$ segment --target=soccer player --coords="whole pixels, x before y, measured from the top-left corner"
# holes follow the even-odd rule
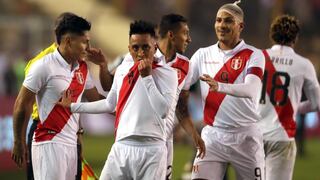
[[[166,169],[166,136],[165,132],[166,124],[166,120],[169,110],[172,106],[177,91],[178,79],[176,71],[166,64],[160,64],[165,60],[154,56],[156,49],[155,31],[153,25],[144,21],[136,21],[130,24],[129,41],[129,51],[132,58],[124,60],[121,65],[117,68],[112,86],[106,100],[88,103],[71,103],[70,95],[70,91],[66,91],[65,96],[59,104],[65,107],[70,107],[72,112],[98,113],[107,112],[116,112],[115,130],[116,140],[112,147],[105,165],[101,173],[100,179],[104,180],[115,179],[146,179],[165,179]]]
[[[162,17],[159,27],[159,34],[158,49],[156,53],[156,57],[165,59],[165,63],[173,68],[177,70],[178,76],[178,87],[174,103],[170,109],[168,116],[166,120],[166,124],[167,142],[166,142],[168,154],[167,155],[167,168],[166,179],[171,179],[172,175],[173,149],[173,129],[176,124],[175,119],[175,113],[176,105],[178,101],[180,93],[186,81],[189,70],[189,59],[182,55],[185,51],[188,45],[191,41],[191,38],[189,34],[189,29],[186,18],[180,15],[176,14],[169,14]],[[179,122],[186,131],[187,133],[191,135],[196,146],[199,150],[199,157],[205,155],[205,148],[204,143],[194,126],[192,122],[191,118],[184,118],[182,119],[178,118]],[[180,117],[178,113],[176,117]]]
[[[31,124],[27,139],[27,152],[28,157],[26,157],[27,168],[27,179],[29,180],[33,180],[32,160],[31,159],[31,146],[33,135],[39,121],[39,115],[37,105],[38,104],[34,103],[32,112],[31,117],[33,120],[32,124]],[[112,76],[107,69],[107,63],[98,59],[86,58],[87,59],[92,61],[100,67],[99,70],[99,74],[100,80],[103,90],[108,91],[110,90],[112,83]],[[42,51],[35,57],[29,61],[25,69],[25,75],[26,77],[32,65],[36,62],[41,59],[46,55],[52,53],[57,49],[58,46],[55,42],[48,47]],[[57,19],[55,23],[56,27],[64,17],[65,18],[68,16],[73,16],[74,14],[69,12],[65,12],[60,15]],[[79,160],[81,163],[81,141],[78,141],[78,152],[80,152],[79,156]],[[82,135],[83,130],[80,123],[78,134],[78,138],[81,138],[81,133]],[[77,172],[78,177],[81,177],[80,169],[82,168],[78,167],[78,174]],[[82,164],[78,163],[78,166]]]
[[[175,69],[177,71],[178,79],[178,87],[174,102],[169,110],[168,116],[166,120],[166,132],[167,140],[166,144],[168,153],[167,154],[167,168],[166,179],[171,179],[172,175],[173,148],[173,129],[176,124],[175,119],[175,113],[176,105],[178,101],[179,95],[185,83],[189,70],[189,59],[182,55],[185,51],[188,45],[191,41],[191,38],[189,34],[189,28],[187,24],[187,20],[183,16],[176,14],[169,14],[163,16],[158,29],[159,33],[158,49],[157,50],[155,56],[160,59],[165,60],[160,63],[164,63]],[[190,118],[185,118],[180,121],[182,126],[192,137],[196,145],[200,152],[198,156],[203,156],[205,152],[205,147],[203,141],[197,132]],[[124,57],[124,61],[132,61],[132,56],[129,54]]]
[[[263,51],[266,59],[265,73],[263,79],[263,87],[261,93],[260,104],[259,109],[262,119],[259,123],[263,133],[264,141],[264,146],[266,158],[266,179],[269,180],[279,179],[284,180],[291,180],[292,178],[296,154],[296,145],[294,140],[296,129],[296,119],[297,111],[303,112],[319,110],[320,106],[319,95],[320,90],[315,70],[311,62],[298,54],[293,49],[296,43],[300,29],[297,19],[295,17],[287,15],[282,15],[275,18],[270,29],[270,37],[275,44],[269,49]],[[303,89],[308,101],[300,104]]]
[[[107,64],[104,56],[100,51],[89,47],[90,38],[88,33],[91,27],[90,23],[81,17],[71,13],[65,13],[59,16],[55,31],[58,48],[52,46],[45,51],[42,58],[36,58],[31,62],[33,66],[27,66],[25,80],[17,98],[14,109],[14,145],[12,155],[12,159],[21,167],[24,160],[26,126],[35,97],[36,99],[39,115],[39,122],[35,131],[32,146],[32,163],[34,174],[34,179],[69,179],[76,176],[77,164],[77,132],[79,128],[79,115],[70,113],[68,109],[56,105],[60,98],[63,90],[68,89],[74,92],[74,101],[80,101],[83,93],[90,102],[101,98],[93,84],[88,71],[87,64],[82,60],[87,56],[102,64]]]
[[[260,119],[257,111],[259,94],[262,86],[261,79],[264,69],[265,62],[262,52],[254,47],[247,44],[239,37],[244,27],[244,23],[243,19],[244,15],[242,9],[235,3],[233,4],[226,4],[220,7],[217,13],[215,21],[215,30],[218,40],[216,44],[197,50],[191,59],[191,70],[192,74],[190,84],[194,83],[200,78],[201,80],[200,85],[202,97],[204,116],[204,121],[206,125],[202,130],[201,136],[205,143],[206,147],[206,154],[203,159],[196,158],[193,166],[192,179],[222,180],[229,162],[233,166],[236,172],[237,179],[264,179],[264,158],[262,134],[258,128],[256,122]],[[186,100],[179,104],[177,108],[184,117],[189,117]],[[187,98],[187,92],[182,92]]]

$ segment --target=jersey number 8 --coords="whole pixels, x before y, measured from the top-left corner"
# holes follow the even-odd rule
[[[271,85],[271,91],[268,91],[269,96],[270,98],[270,102],[275,106],[282,106],[286,104],[288,99],[288,87],[290,84],[290,77],[288,73],[284,72],[276,72],[269,76],[268,77],[268,72],[266,69],[263,78],[263,83],[260,101],[260,104],[265,104],[266,102],[266,96],[267,88],[270,88]],[[277,93],[279,93],[279,91],[282,91],[282,96],[281,98],[277,97]],[[271,83],[268,83],[268,78],[272,78],[272,79]],[[282,83],[281,78],[282,76],[284,82],[285,83]]]

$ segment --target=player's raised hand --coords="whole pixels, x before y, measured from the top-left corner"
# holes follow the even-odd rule
[[[105,56],[102,52],[101,49],[93,48],[91,47],[87,49],[87,60],[92,62],[97,65],[103,66],[107,66],[108,62]]]
[[[206,153],[206,149],[205,144],[201,137],[200,137],[198,133],[196,133],[194,137],[193,135],[193,140],[196,146],[197,150],[197,156],[195,157],[203,159],[203,157],[204,157]]]
[[[211,77],[207,74],[203,74],[200,78],[200,80],[204,81],[210,86],[209,90],[212,91],[216,92],[218,89],[218,85],[217,81],[216,81]]]
[[[70,90],[65,90],[67,91],[63,91],[62,97],[60,101],[56,103],[59,105],[66,108],[70,108],[72,101],[72,95]]]
[[[15,140],[13,147],[11,157],[12,160],[16,163],[19,168],[22,168],[22,166],[26,159],[25,153],[27,152],[25,152],[27,149],[26,144],[21,141],[20,142],[16,141]]]
[[[151,58],[145,58],[139,61],[138,69],[141,76],[144,77],[145,77],[151,74],[152,67],[153,57]]]

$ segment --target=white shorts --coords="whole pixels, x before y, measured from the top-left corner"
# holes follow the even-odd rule
[[[166,144],[167,150],[167,159],[166,174],[166,180],[170,180],[172,177],[172,173],[173,157],[173,141],[171,140],[167,140]]]
[[[166,149],[165,142],[161,142],[160,144],[156,144],[148,145],[149,144],[137,145],[128,144],[125,142],[115,142],[111,149],[105,164],[101,173],[100,180],[125,180],[129,179],[136,180],[158,180],[165,179],[166,167],[166,157],[167,153]]]
[[[264,142],[264,146],[266,157],[266,180],[273,180],[277,179],[282,180],[290,180],[292,179],[294,166],[296,155],[297,150],[295,141],[266,141]]]
[[[192,174],[192,179],[222,180],[225,174],[226,168],[229,162],[232,165],[236,172],[237,179],[246,180],[264,180],[264,155],[262,135],[257,126],[253,125],[248,127],[230,128],[225,129],[209,126],[204,127],[201,134],[206,146],[206,156],[202,159],[196,158],[194,162]]]
[[[43,143],[45,144],[32,145],[32,162],[34,178],[36,180],[68,180],[76,178],[77,168],[77,149],[76,145],[74,146],[55,143]]]

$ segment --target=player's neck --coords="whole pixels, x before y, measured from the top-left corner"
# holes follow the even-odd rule
[[[75,61],[73,57],[61,46],[59,46],[58,49],[59,52],[65,61],[70,65],[71,65],[72,68],[73,66]]]
[[[225,50],[231,50],[235,48],[241,41],[238,37],[237,39],[235,39],[232,41],[219,41],[218,45],[220,49]]]
[[[160,50],[163,55],[164,53],[165,58],[167,63],[173,60],[176,54],[176,52],[174,48],[168,41],[164,40],[160,40],[159,43],[159,50]]]

